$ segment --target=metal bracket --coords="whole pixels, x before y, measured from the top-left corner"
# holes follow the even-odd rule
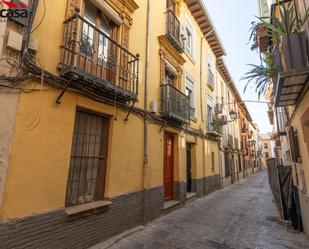
[[[132,106],[131,106],[129,111],[125,119],[125,121],[128,121],[129,116],[131,113],[136,102],[136,100],[134,100]]]
[[[67,83],[63,89],[62,90],[60,94],[57,98],[55,102],[57,103],[55,104],[61,104],[61,101],[60,101],[62,97],[71,84],[72,84],[73,80],[72,77]]]

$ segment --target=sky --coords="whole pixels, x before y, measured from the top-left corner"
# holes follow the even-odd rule
[[[248,64],[260,64],[260,55],[255,51],[251,51],[249,41],[251,22],[256,20],[255,16],[259,16],[258,0],[239,0],[235,1],[231,0],[204,0],[206,6],[215,25],[217,31],[221,39],[227,55],[224,59],[239,91],[243,100],[251,100],[258,101],[258,97],[254,87],[248,87],[247,91],[244,94],[244,87],[246,82],[240,80],[249,69]],[[254,122],[257,123],[261,133],[271,132],[272,126],[270,125],[267,113],[267,104],[255,103],[246,103],[247,106]],[[261,101],[265,101],[264,100],[261,96]]]

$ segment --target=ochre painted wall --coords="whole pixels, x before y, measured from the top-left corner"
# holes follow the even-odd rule
[[[66,92],[59,106],[54,103],[60,91],[54,90],[46,91],[47,87],[44,87],[43,92],[21,93],[16,120],[16,129],[13,141],[3,206],[3,219],[13,218],[64,207],[65,193],[67,181],[76,108],[79,107],[110,115],[110,136],[108,165],[106,189],[105,196],[111,197],[143,189],[143,123],[141,118],[131,114],[128,121],[123,121],[127,113],[118,109],[118,116],[116,109],[110,106],[79,96],[74,93]]]
[[[65,204],[65,197],[76,108],[80,107],[111,116],[108,159],[105,196],[112,197],[131,192],[163,185],[164,137],[164,131],[175,133],[175,181],[186,181],[186,140],[195,143],[193,151],[193,178],[198,179],[211,175],[219,173],[219,158],[217,142],[207,141],[187,135],[183,132],[164,126],[148,122],[148,163],[144,166],[144,123],[142,118],[132,113],[128,122],[124,121],[127,111],[117,110],[112,106],[100,103],[72,92],[67,91],[62,98],[60,105],[56,105],[55,101],[61,90],[51,89],[44,85],[43,90],[21,94],[17,111],[14,136],[12,138],[12,149],[4,198],[2,218],[6,220],[62,208]],[[52,73],[58,74],[57,65],[60,61],[60,46],[62,42],[67,3],[61,0],[46,0],[46,15],[41,25],[33,34],[39,41],[39,51],[37,57],[37,64]],[[151,1],[150,28],[150,38],[149,91],[148,102],[155,101],[160,104],[160,62],[158,37],[165,34],[165,17],[166,5],[165,1]],[[191,122],[190,126],[197,129],[205,130],[205,123],[201,123],[201,114],[200,104],[202,100],[204,119],[206,115],[206,96],[205,92],[210,90],[206,87],[207,79],[207,58],[210,47],[204,39],[203,44],[203,73],[202,78],[203,100],[200,99],[200,40],[202,34],[186,6],[182,4],[180,20],[183,20],[184,16],[188,16],[196,29],[195,50],[195,63],[188,58],[183,71],[189,73],[196,83],[196,104],[197,122]],[[144,108],[145,63],[146,57],[146,0],[135,0],[139,7],[132,15],[133,21],[130,33],[129,49],[133,54],[140,53],[140,60],[139,102],[135,106]],[[34,26],[38,24],[43,14],[43,5],[41,0]],[[211,170],[211,151],[215,152],[215,173]],[[27,83],[23,87],[40,89],[40,84]]]
[[[297,131],[298,135],[300,152],[302,161],[302,166],[304,171],[306,184],[307,188],[307,193],[309,193],[309,155],[308,151],[309,141],[305,142],[304,129],[304,128],[301,121],[300,121],[302,117],[307,110],[309,106],[309,92],[307,92],[300,104],[297,108],[293,117],[292,116],[291,126],[293,126]],[[306,136],[306,139],[308,139],[308,136]]]

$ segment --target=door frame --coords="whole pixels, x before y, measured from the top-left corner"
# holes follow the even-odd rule
[[[186,185],[186,189],[187,193],[192,193],[193,192],[192,185],[193,178],[192,175],[192,167],[193,169],[192,160],[192,148],[194,144],[186,141],[186,181],[187,179]],[[192,191],[188,192],[188,156],[187,158],[188,152],[188,146],[190,146],[190,172],[191,170],[190,175],[190,181],[191,179],[190,186],[191,184],[190,188],[191,190]]]
[[[165,185],[164,178],[166,163],[166,141],[167,136],[171,136],[172,138],[173,143],[172,144],[172,165],[171,182],[171,200],[173,200],[174,198],[174,185],[175,163],[175,134],[171,133],[172,132],[165,131],[164,134],[164,149],[163,154],[164,152],[163,159],[163,180],[164,198],[164,202],[166,201],[170,201],[170,200],[166,200],[165,193]]]

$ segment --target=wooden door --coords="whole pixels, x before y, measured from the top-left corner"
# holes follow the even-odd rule
[[[165,143],[164,148],[164,168],[163,172],[164,176],[163,175],[164,185],[164,201],[168,201],[173,199],[173,182],[174,154],[174,148],[173,135],[168,133],[165,133],[165,137],[164,142]]]

